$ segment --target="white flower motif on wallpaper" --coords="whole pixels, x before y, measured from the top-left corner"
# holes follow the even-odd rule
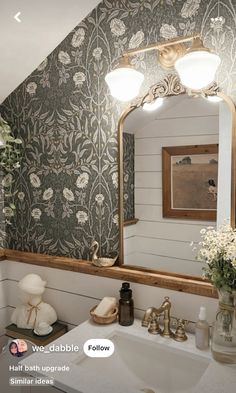
[[[83,59],[82,61],[83,55],[83,51],[78,48],[78,49],[73,50],[72,49],[71,54],[74,58],[75,64],[77,64],[79,66],[83,65]]]
[[[115,171],[112,175],[112,180],[113,184],[116,189],[118,188],[118,173],[116,172]]]
[[[70,57],[68,53],[63,51],[60,51],[58,55],[58,58],[61,63],[65,65],[67,65],[71,63],[71,61]]]
[[[39,70],[37,71],[43,71],[46,67],[48,63],[48,59],[47,58],[42,62],[41,62],[37,69]]]
[[[195,30],[196,23],[195,22],[195,21],[188,20],[186,23],[181,22],[180,24],[179,22],[179,27],[182,31],[181,33],[183,36],[192,34]]]
[[[67,78],[68,80],[70,76],[68,72],[67,73],[64,67],[64,64],[61,69],[59,71],[59,86],[63,84],[63,83],[67,83]]]
[[[3,212],[5,216],[6,217],[10,218],[11,217],[15,214],[14,213],[11,207],[4,207],[3,210]]]
[[[119,224],[119,218],[118,214],[115,214],[112,220],[115,225],[118,226]]]
[[[88,216],[86,212],[82,211],[78,211],[76,214],[76,217],[78,221],[78,223],[81,223],[82,225],[86,223],[87,220],[88,222]]]
[[[37,203],[41,202],[42,192],[42,190],[37,188],[34,190],[33,191],[33,195],[34,201],[37,205]]]
[[[30,181],[31,185],[35,188],[39,188],[41,186],[41,182],[39,178],[36,174],[32,173],[29,177],[30,177]]]
[[[102,52],[102,48],[98,47],[93,50],[93,55],[95,59],[95,60],[99,61],[101,58]]]
[[[74,74],[73,79],[75,83],[76,86],[81,87],[86,79],[85,74],[82,72],[78,72]]]
[[[131,60],[131,65],[132,65],[138,68],[143,68],[144,70],[146,69],[146,65],[144,57],[144,53],[142,53],[135,55]]]
[[[49,73],[43,72],[42,78],[40,79],[40,83],[44,89],[46,87],[50,88]]]
[[[67,201],[74,201],[75,197],[74,199],[74,196],[73,192],[69,189],[68,188],[64,188],[63,191],[63,195]]]
[[[50,201],[49,200],[47,207],[45,209],[45,213],[46,213],[48,217],[52,217],[55,218],[54,209],[54,204]]]
[[[9,173],[3,178],[2,183],[3,187],[6,187],[7,188],[11,186],[12,185],[13,177],[11,173]]]
[[[122,20],[115,18],[113,19],[112,19],[110,23],[110,27],[111,31],[114,36],[119,37],[123,35],[125,33],[126,29],[124,22]]]
[[[129,44],[129,48],[132,49],[136,48],[143,42],[144,38],[144,32],[140,30],[141,31],[139,31],[131,37]]]
[[[197,12],[199,8],[201,1],[202,0],[187,0],[184,4],[181,10],[181,16],[184,18],[190,18],[196,15]]]
[[[37,84],[35,82],[31,82],[26,86],[26,90],[29,94],[31,96],[35,95],[37,87]]]
[[[68,202],[65,203],[67,204],[63,204],[63,210],[62,217],[63,219],[67,217],[68,218],[72,215],[73,211],[70,207]]]
[[[214,32],[218,33],[222,31],[223,30],[223,26],[225,23],[225,18],[221,16],[220,17],[212,18],[211,19],[210,27],[212,28]]]
[[[21,191],[21,192],[18,193],[18,197],[20,201],[23,201],[25,197],[25,193]]]
[[[128,182],[129,178],[129,174],[128,173],[124,175],[124,182]]]
[[[104,200],[104,196],[101,194],[97,194],[95,197],[95,199],[98,204],[98,205],[102,205]]]
[[[83,28],[79,28],[74,34],[72,38],[72,39],[71,43],[73,47],[77,48],[81,46],[85,38],[85,30]]]
[[[88,183],[89,179],[89,175],[85,172],[84,172],[80,175],[79,175],[76,181],[76,186],[80,189],[82,189],[86,187]]]
[[[34,208],[31,213],[31,216],[37,221],[39,221],[41,217],[42,212],[41,211],[39,208]]]
[[[167,24],[163,24],[160,29],[160,36],[166,39],[170,39],[175,37],[177,36],[177,32],[174,26],[172,25]]]
[[[43,194],[43,200],[47,201],[48,200],[52,198],[53,194],[53,189],[51,188],[49,188],[45,190]]]

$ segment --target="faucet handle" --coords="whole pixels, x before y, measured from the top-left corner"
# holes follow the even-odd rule
[[[185,327],[188,323],[188,321],[183,319],[177,319],[177,323],[176,332],[174,334],[174,340],[182,342],[187,340],[188,338],[185,331]]]
[[[159,324],[159,316],[157,316],[154,312],[151,316],[150,323],[148,330],[149,333],[154,334],[160,334],[161,332],[161,330]]]
[[[168,304],[171,308],[171,302],[169,296],[165,296],[164,299],[163,304],[162,302],[163,306],[165,304]]]

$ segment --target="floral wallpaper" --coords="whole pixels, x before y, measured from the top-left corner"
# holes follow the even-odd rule
[[[134,168],[135,162],[135,145],[134,134],[130,134],[124,131],[123,136],[123,162],[124,180],[123,185],[124,183],[124,220],[130,220],[135,218],[135,198],[134,194],[135,174]]]
[[[103,254],[107,254],[118,249],[118,191],[117,156],[117,121],[125,105],[117,102],[110,96],[104,78],[107,72],[115,66],[119,57],[124,49],[133,48],[180,35],[190,34],[196,31],[201,32],[206,45],[215,50],[221,55],[222,61],[218,75],[218,82],[226,92],[236,99],[235,47],[236,37],[236,0],[144,0],[140,1],[128,0],[104,0],[90,13],[38,67],[1,105],[0,112],[12,127],[15,135],[23,140],[21,166],[11,177],[3,177],[2,186],[7,193],[8,182],[12,192],[12,201],[6,200],[1,212],[7,220],[5,242],[8,248],[90,259],[90,246],[94,238],[98,241]],[[148,87],[162,77],[165,71],[157,65],[156,53],[148,53],[132,57],[132,64],[146,75],[141,94],[145,93]]]

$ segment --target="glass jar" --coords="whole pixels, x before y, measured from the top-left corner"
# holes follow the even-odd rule
[[[218,309],[215,322],[213,325],[212,334],[211,349],[213,357],[216,361],[227,363],[236,363],[236,319],[235,296],[235,291],[223,291],[218,291],[219,295],[219,302]]]

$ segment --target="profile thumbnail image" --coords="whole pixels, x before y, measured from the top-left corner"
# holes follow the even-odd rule
[[[21,357],[22,356],[27,352],[28,348],[26,341],[22,339],[16,339],[12,341],[11,342],[9,345],[9,350],[12,355],[17,357]]]

